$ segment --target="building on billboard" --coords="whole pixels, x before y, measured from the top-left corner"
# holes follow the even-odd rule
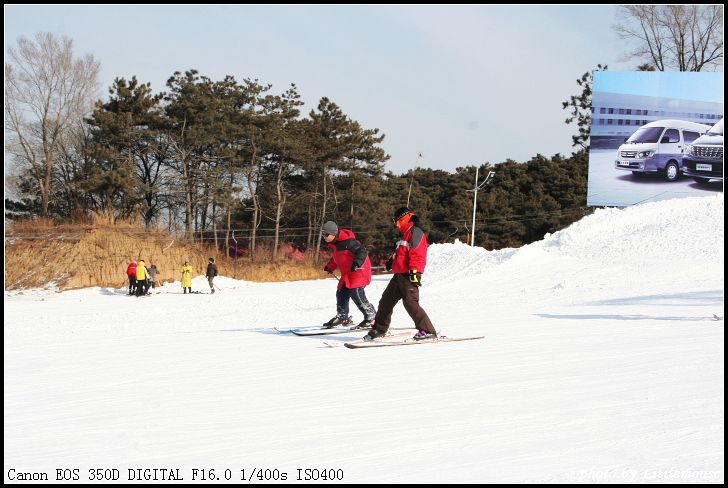
[[[712,126],[718,122],[723,116],[723,104],[721,103],[677,99],[605,92],[594,92],[592,100],[592,116],[590,138],[590,144],[593,149],[608,148],[617,148],[639,128],[651,122],[663,119],[675,119]]]

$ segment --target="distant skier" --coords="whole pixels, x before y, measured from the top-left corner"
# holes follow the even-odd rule
[[[136,275],[137,261],[133,260],[129,264],[127,268],[127,274],[129,282],[128,295],[134,295],[136,291]]]
[[[332,221],[327,221],[322,228],[322,235],[334,254],[323,270],[331,274],[337,267],[341,273],[336,292],[337,308],[337,315],[322,325],[326,328],[352,324],[349,315],[349,300],[352,299],[357,307],[364,314],[364,319],[355,328],[370,328],[373,323],[375,312],[374,308],[365,295],[364,287],[372,281],[371,264],[367,250],[356,238],[355,233],[348,229],[339,229],[336,223]]]
[[[183,288],[183,293],[185,294],[189,291],[190,295],[192,292],[191,286],[192,282],[192,268],[188,260],[185,260],[183,267],[181,269],[181,284]]]
[[[139,260],[137,264],[136,271],[136,278],[137,286],[136,295],[137,297],[146,295],[147,291],[147,270],[145,264],[143,260]]]
[[[156,278],[159,271],[155,264],[152,263],[148,269],[149,281],[151,285],[151,288],[156,288]]]
[[[215,293],[213,282],[214,277],[218,276],[218,271],[217,267],[214,262],[215,261],[213,257],[209,257],[209,262],[207,266],[206,276],[211,290],[211,293]]]
[[[384,292],[380,300],[373,326],[364,339],[368,341],[386,335],[391,323],[391,319],[394,306],[402,299],[407,312],[413,320],[418,332],[414,335],[415,340],[437,338],[437,333],[427,314],[421,307],[419,303],[419,289],[421,285],[421,276],[425,269],[428,244],[426,236],[423,230],[417,226],[418,217],[409,207],[401,207],[395,211],[392,221],[403,235],[397,244],[396,250],[393,256],[392,265],[393,276]]]

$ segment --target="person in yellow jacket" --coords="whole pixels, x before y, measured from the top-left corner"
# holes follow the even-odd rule
[[[189,289],[189,293],[192,293],[191,285],[192,283],[192,268],[188,261],[186,260],[181,270],[182,275],[181,278],[181,282],[185,295]]]
[[[137,264],[136,272],[137,286],[136,295],[137,297],[147,295],[147,271],[146,266],[143,260],[139,260]]]

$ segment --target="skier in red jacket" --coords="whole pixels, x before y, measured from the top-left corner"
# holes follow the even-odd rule
[[[371,282],[371,264],[366,248],[356,239],[356,235],[349,229],[339,229],[336,223],[332,221],[327,221],[322,228],[322,235],[334,254],[323,270],[331,274],[338,267],[341,273],[336,293],[337,305],[337,313],[335,317],[322,325],[326,328],[331,328],[337,326],[351,326],[352,322],[349,316],[349,300],[352,299],[365,318],[355,328],[367,329],[373,325],[375,312],[374,308],[365,295],[364,287]]]
[[[380,300],[373,326],[364,339],[368,341],[386,335],[391,323],[392,313],[395,305],[402,299],[406,311],[413,320],[418,332],[414,335],[414,340],[432,339],[437,337],[436,331],[429,317],[419,303],[419,289],[421,285],[421,276],[425,269],[428,245],[426,236],[423,230],[417,226],[418,218],[414,212],[407,207],[401,207],[395,212],[392,220],[399,230],[403,234],[397,245],[392,262],[392,268],[393,276],[383,294]]]
[[[136,276],[137,261],[133,260],[127,267],[127,274],[129,281],[129,285],[128,294],[132,296],[135,292],[137,283]]]

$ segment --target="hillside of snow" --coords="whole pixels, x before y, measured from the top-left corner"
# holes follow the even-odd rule
[[[306,476],[325,471],[345,483],[724,482],[724,453],[724,210],[722,194],[649,203],[624,209],[602,209],[563,230],[522,248],[490,251],[461,244],[431,245],[420,301],[438,329],[449,336],[485,335],[485,340],[362,350],[335,347],[364,333],[308,337],[280,333],[273,329],[321,324],[335,314],[336,279],[281,283],[252,283],[217,277],[218,293],[209,294],[205,277],[195,277],[192,288],[205,294],[183,295],[178,282],[157,289],[152,297],[128,297],[125,289],[95,288],[56,293],[47,289],[5,293],[4,362],[4,482],[18,481],[18,472],[46,473],[52,483],[58,468],[79,469],[79,482],[88,482],[91,468],[119,469],[120,482],[144,482],[145,469],[172,469],[187,482],[211,483],[193,469],[214,469],[213,482],[250,482],[254,475],[281,482],[313,481]],[[391,276],[377,276],[365,292],[375,307]],[[406,327],[412,324],[401,304],[395,308],[393,326]],[[352,302],[351,312],[357,323],[362,317]]]

